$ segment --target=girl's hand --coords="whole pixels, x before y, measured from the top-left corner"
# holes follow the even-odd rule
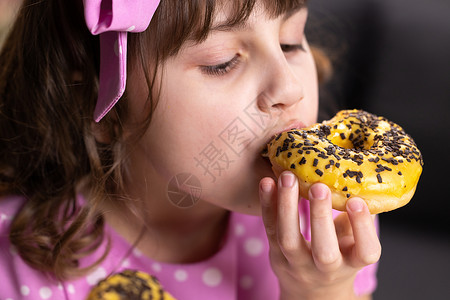
[[[262,207],[262,214],[269,243],[271,265],[279,281],[281,293],[280,299],[356,299],[353,289],[353,282],[357,272],[363,267],[378,261],[381,253],[381,247],[373,220],[364,201],[359,198],[350,198],[347,203],[347,213],[342,213],[333,221],[331,203],[331,194],[329,188],[325,185],[317,182],[309,189],[311,233],[311,242],[305,240],[300,231],[298,206],[299,196],[297,177],[291,172],[285,171],[280,175],[277,186],[272,178],[263,178],[260,183],[260,199]]]

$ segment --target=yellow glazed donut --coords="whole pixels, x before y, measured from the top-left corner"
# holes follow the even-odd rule
[[[298,176],[301,196],[307,198],[309,187],[316,182],[321,182],[329,186],[332,192],[333,208],[344,212],[347,199],[354,196],[362,197],[366,202],[372,214],[393,210],[407,204],[414,194],[422,170],[423,162],[421,154],[411,137],[398,125],[382,117],[378,117],[362,110],[343,110],[330,120],[304,129],[292,129],[276,135],[269,143],[267,149],[267,154],[273,166],[273,170],[278,177],[283,170],[289,170]]]
[[[157,300],[176,300],[171,295],[164,290],[156,278],[144,272],[132,270],[126,270],[122,272],[114,274],[99,282],[89,293],[87,300],[148,300],[152,299]]]

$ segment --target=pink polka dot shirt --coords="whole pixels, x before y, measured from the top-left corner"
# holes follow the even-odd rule
[[[0,200],[0,276],[1,280],[0,299],[5,300],[32,299],[85,299],[91,288],[108,275],[127,269],[136,269],[156,276],[164,288],[177,299],[213,299],[222,300],[241,299],[245,300],[258,299],[278,299],[279,288],[277,280],[270,266],[268,255],[268,245],[263,224],[260,218],[231,212],[225,244],[218,253],[203,261],[190,264],[173,264],[159,262],[145,256],[137,249],[129,251],[131,246],[110,227],[106,226],[106,234],[111,238],[112,246],[107,257],[93,272],[75,280],[63,282],[56,282],[25,264],[9,241],[8,236],[10,222],[24,200],[18,197],[10,197]],[[355,280],[354,289],[357,294],[372,293],[376,286],[376,263],[361,270]],[[303,200],[300,206],[302,232],[307,239],[310,235],[308,202]],[[93,256],[85,259],[82,264],[89,264],[104,251],[104,243]]]

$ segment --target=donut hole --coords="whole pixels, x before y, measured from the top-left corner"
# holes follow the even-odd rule
[[[375,139],[373,134],[356,134],[355,131],[350,131],[348,132],[339,132],[331,133],[328,138],[332,144],[340,147],[345,149],[362,150],[369,150],[373,147],[375,143]]]
[[[376,128],[387,130],[391,127],[387,122],[376,119],[374,120],[359,120],[354,117],[350,117],[346,120],[322,129],[330,142],[339,147],[346,149],[359,151],[364,150],[369,150],[378,147],[378,143],[384,137],[377,133],[381,132]]]
[[[331,143],[342,148],[349,149],[353,149],[355,148],[352,141],[348,139],[347,138],[343,140],[343,139],[338,136],[339,137],[332,137],[330,140]]]

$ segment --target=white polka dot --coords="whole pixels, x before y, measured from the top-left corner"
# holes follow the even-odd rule
[[[75,294],[75,289],[73,285],[72,284],[68,284],[67,289],[67,291],[71,294]]]
[[[159,272],[163,269],[162,268],[161,264],[155,262],[155,263],[152,264],[152,267],[153,271],[158,272]]]
[[[253,285],[253,278],[251,276],[245,275],[243,276],[242,276],[239,283],[240,283],[241,288],[246,289],[250,289]]]
[[[142,253],[139,249],[135,248],[133,250],[133,255],[137,257],[141,257],[142,255]]]
[[[64,286],[63,288],[63,285],[60,283],[59,282],[57,287],[59,290],[63,290]]]
[[[89,285],[94,285],[98,283],[101,280],[105,278],[107,274],[104,268],[100,267],[86,277],[86,281],[87,281]]]
[[[236,224],[234,230],[235,228],[235,235],[237,236],[241,236],[245,234],[245,227],[241,224]]]
[[[12,217],[2,213],[1,215],[0,213],[0,221],[2,222],[7,220],[11,220],[12,218]]]
[[[121,264],[122,267],[126,268],[130,266],[130,262],[128,258],[127,258],[123,260]]]
[[[245,250],[246,253],[251,256],[257,256],[261,254],[263,250],[263,244],[260,238],[248,238],[245,242],[244,246]]]
[[[180,269],[175,271],[174,276],[177,281],[182,282],[187,280],[188,276],[187,272],[184,270]]]
[[[41,288],[40,288],[39,292],[41,299],[48,299],[52,296],[52,292],[50,288],[48,287],[43,287]]]
[[[220,284],[222,281],[223,276],[221,271],[219,269],[215,268],[209,268],[203,272],[202,279],[204,284],[211,287],[214,287]]]
[[[24,296],[26,296],[30,294],[30,290],[28,286],[24,285],[20,287],[20,293]]]
[[[7,298],[4,300],[14,300],[11,298]]]
[[[133,26],[131,26],[125,31],[133,31],[135,28],[134,24]]]

